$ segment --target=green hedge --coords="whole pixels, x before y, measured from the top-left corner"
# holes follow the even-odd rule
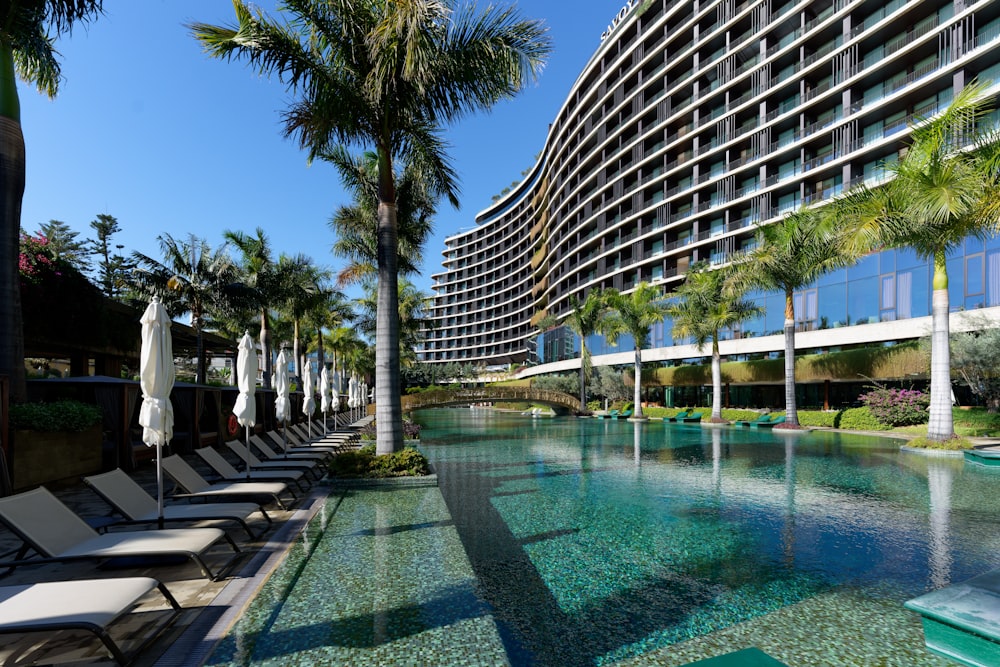
[[[845,409],[838,414],[838,419],[834,422],[837,428],[849,430],[874,431],[887,431],[892,429],[892,427],[881,423],[870,411],[867,407]]]
[[[102,412],[97,406],[71,400],[63,400],[50,403],[29,403],[11,405],[9,412],[10,422],[13,429],[44,431],[58,431],[79,432],[84,431],[93,426],[101,424],[103,420]]]

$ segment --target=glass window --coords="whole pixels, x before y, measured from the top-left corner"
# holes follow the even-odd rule
[[[964,306],[967,310],[984,307],[986,304],[985,293],[985,275],[984,257],[981,253],[966,257],[965,263],[965,293]]]
[[[893,273],[896,269],[896,254],[895,250],[886,250],[878,253],[879,263],[879,272],[883,274]]]
[[[987,279],[987,306],[993,306],[1000,305],[1000,251],[993,251],[986,254],[987,259],[986,263]]]
[[[930,315],[931,295],[931,274],[929,266],[925,265],[906,273],[911,277],[907,288],[910,294],[909,306],[910,310],[907,316],[903,310],[905,306],[903,272],[897,274],[897,308],[900,318],[907,317],[922,317]]]
[[[948,280],[949,303],[951,312],[964,309],[965,292],[964,283],[964,257],[955,257],[947,260],[946,265]]]
[[[847,324],[846,316],[847,312],[846,299],[846,285],[842,282],[826,286],[822,286],[817,289],[818,325],[820,329],[841,327]]]
[[[814,285],[820,286],[840,284],[841,286],[846,280],[846,269],[841,268],[827,273],[819,277]]]
[[[965,254],[970,254],[983,252],[984,248],[984,244],[983,240],[970,236],[965,239]]]
[[[895,274],[881,277],[880,304],[880,321],[891,321],[896,319],[896,301],[897,295]]]
[[[783,295],[770,295],[764,301],[765,312],[764,335],[782,333],[784,329],[784,299]]]
[[[852,266],[848,267],[847,272],[847,278],[849,281],[862,278],[877,276],[879,272],[879,259],[876,254],[865,256]]]
[[[899,270],[914,268],[920,266],[926,266],[926,260],[919,258],[916,252],[912,248],[905,247],[899,248],[895,251],[896,257],[896,269]]]
[[[878,277],[872,277],[848,282],[848,322],[854,324],[865,324],[879,321],[878,310]]]

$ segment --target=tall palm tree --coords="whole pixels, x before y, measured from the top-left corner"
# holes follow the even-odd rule
[[[329,278],[329,273],[314,264],[311,259],[303,255],[291,256],[283,255],[279,260],[278,272],[282,277],[282,281],[285,286],[284,298],[281,304],[281,311],[288,316],[293,325],[293,347],[296,375],[301,377],[303,365],[302,324],[310,312],[329,298],[324,284]]]
[[[455,9],[448,0],[285,0],[283,7],[292,20],[280,26],[262,12],[255,14],[240,0],[233,0],[238,24],[229,28],[196,23],[190,27],[212,56],[228,59],[245,58],[263,74],[276,74],[298,97],[284,115],[286,136],[296,136],[311,158],[330,153],[338,146],[367,148],[376,152],[378,164],[378,223],[377,227],[378,321],[376,341],[377,451],[382,454],[401,449],[403,433],[400,388],[397,266],[398,262],[397,196],[394,163],[405,156],[425,166],[428,184],[435,197],[446,196],[457,207],[456,177],[446,158],[446,147],[439,134],[445,124],[514,96],[539,73],[551,44],[540,22],[521,20],[515,10],[490,6],[480,12],[471,4]]]
[[[270,243],[263,229],[258,227],[254,235],[249,235],[243,232],[227,230],[223,233],[226,241],[240,252],[241,260],[239,268],[243,282],[252,290],[252,296],[260,321],[260,339],[263,356],[263,388],[270,388],[273,369],[271,323],[270,311],[284,298],[284,284],[272,256]]]
[[[345,258],[350,262],[338,275],[338,284],[342,286],[377,277],[378,173],[377,155],[369,151],[356,158],[342,147],[338,148],[322,157],[336,167],[345,186],[353,194],[353,204],[339,206],[328,224],[338,237],[332,248],[334,254]],[[424,244],[432,230],[431,222],[436,210],[436,198],[424,178],[422,169],[413,161],[408,161],[396,178],[398,243],[398,273],[403,276],[417,273],[422,262]]]
[[[11,397],[16,403],[27,399],[24,366],[24,347],[18,258],[22,202],[25,184],[25,148],[20,119],[20,110],[16,79],[35,85],[38,91],[54,99],[61,79],[61,70],[54,44],[56,38],[72,29],[75,24],[89,21],[102,13],[102,0],[36,0],[0,3],[0,375],[11,378]]]
[[[591,355],[586,343],[586,339],[599,331],[602,319],[607,309],[606,299],[603,291],[594,289],[589,292],[582,303],[574,296],[570,301],[571,310],[565,321],[566,325],[579,336],[581,353],[580,384],[580,413],[587,413],[586,392],[586,383],[592,369]]]
[[[641,350],[648,346],[650,332],[653,325],[663,321],[667,312],[667,306],[659,289],[643,281],[631,293],[623,294],[614,289],[610,289],[605,292],[605,297],[610,313],[604,320],[602,328],[610,343],[614,345],[621,334],[630,334],[634,340],[634,374],[635,378],[633,419],[644,419],[641,407]]]
[[[706,262],[698,262],[690,269],[683,284],[674,291],[673,296],[678,299],[669,305],[668,314],[673,320],[672,334],[676,338],[692,338],[698,350],[702,351],[707,343],[711,342],[713,397],[711,422],[722,422],[722,393],[721,360],[719,349],[719,337],[720,331],[759,316],[763,310],[754,303],[726,289],[728,273],[725,269],[711,270]]]
[[[728,295],[742,294],[755,289],[765,291],[780,291],[785,299],[784,338],[786,420],[779,428],[799,428],[795,390],[795,323],[794,292],[810,284],[825,273],[846,265],[851,261],[836,233],[841,227],[835,226],[830,210],[800,209],[778,222],[766,225],[758,230],[756,247],[733,265],[733,270],[727,282]]]
[[[888,247],[911,247],[920,257],[933,260],[930,405],[928,439],[940,441],[954,437],[949,336],[950,328],[947,254],[970,236],[984,238],[1000,231],[1000,138],[992,124],[985,123],[985,116],[991,111],[993,99],[985,85],[974,82],[959,92],[943,113],[913,128],[910,145],[901,160],[886,167],[893,177],[885,186],[872,189],[862,187],[851,191],[839,207],[840,216],[853,225],[852,249],[858,253]]]
[[[353,327],[345,326],[338,326],[333,328],[326,334],[324,343],[326,348],[331,351],[332,365],[335,371],[339,370],[341,382],[344,378],[343,373],[348,367],[346,360],[355,358],[360,354],[359,350],[367,349],[366,343],[358,336],[357,330]],[[344,387],[337,387],[339,391]]]
[[[325,287],[315,301],[307,314],[307,320],[309,324],[316,332],[316,338],[307,345],[307,352],[315,350],[317,354],[317,359],[321,368],[325,366],[325,360],[324,330],[340,327],[354,319],[354,313],[350,303],[342,292]]]
[[[224,247],[212,249],[206,241],[193,235],[180,241],[167,234],[158,237],[163,262],[135,251],[132,256],[138,268],[130,275],[130,286],[132,293],[144,301],[158,295],[172,318],[190,312],[192,326],[196,333],[197,365],[196,382],[204,383],[206,379],[206,365],[203,336],[206,320],[212,312],[225,312],[230,310],[242,294],[239,272]]]

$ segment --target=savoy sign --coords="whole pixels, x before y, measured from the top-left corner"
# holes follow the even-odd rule
[[[625,19],[636,4],[637,4],[638,0],[629,0],[626,5],[622,7],[618,13],[608,26],[601,36],[601,41],[604,42],[618,26]]]

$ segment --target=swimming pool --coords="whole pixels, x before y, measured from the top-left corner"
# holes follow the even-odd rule
[[[424,412],[423,448],[439,473],[439,495],[424,490],[354,491],[332,498],[325,532],[283,577],[297,582],[292,593],[249,613],[257,629],[235,634],[229,645],[252,643],[252,650],[224,653],[214,663],[290,664],[291,655],[305,664],[373,664],[672,665],[755,645],[791,665],[948,665],[924,651],[918,618],[901,608],[904,599],[1000,566],[1000,474],[965,467],[962,461],[900,454],[898,441],[827,432],[797,434],[692,425],[573,419],[529,419],[519,415],[454,409]],[[380,511],[387,513],[383,536],[407,540],[403,557],[349,540],[378,539],[379,529],[360,535],[351,522]],[[387,617],[343,609],[360,603],[389,610]],[[261,653],[274,629],[282,641]],[[358,575],[359,581],[337,585],[331,575],[343,579]],[[354,642],[368,653],[343,654]]]

